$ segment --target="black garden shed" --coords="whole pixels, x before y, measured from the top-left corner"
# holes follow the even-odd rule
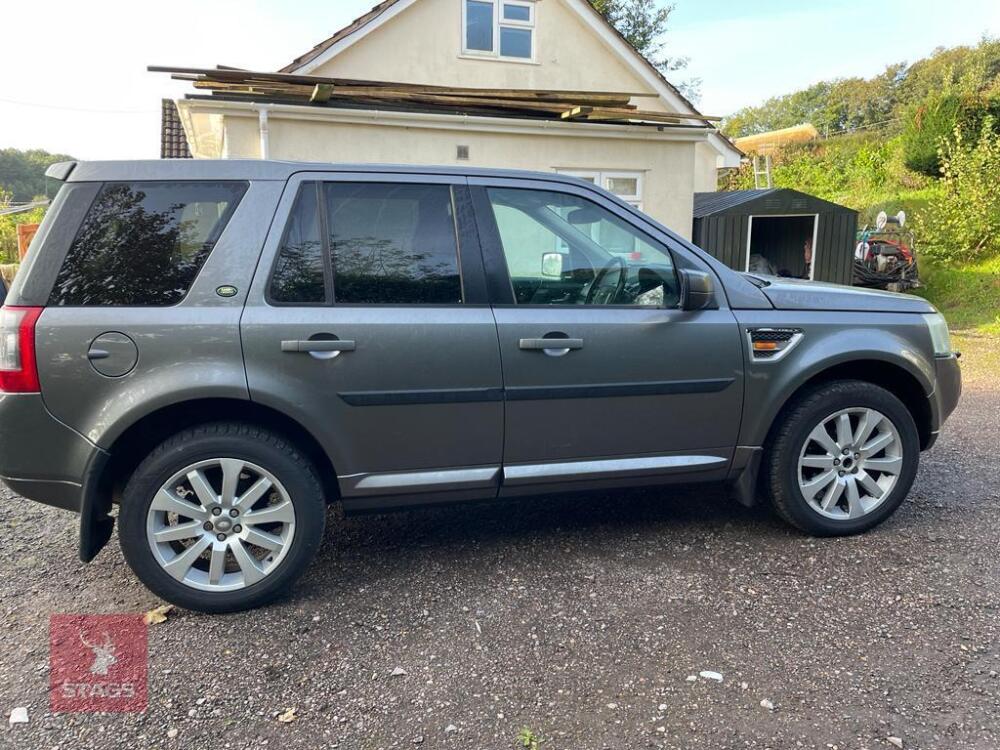
[[[857,211],[792,189],[772,189],[695,193],[693,242],[735,270],[748,271],[752,257],[754,269],[769,268],[776,274],[850,285],[853,278],[853,262],[858,220]],[[813,252],[811,267],[807,270],[804,257],[806,240],[811,240]]]

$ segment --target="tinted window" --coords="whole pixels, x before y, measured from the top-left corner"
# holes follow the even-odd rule
[[[571,194],[524,189],[488,189],[517,304],[568,304],[585,305],[676,306],[679,300],[679,288],[671,257],[667,249],[624,220],[594,202]]]
[[[273,301],[281,303],[322,303],[327,301],[324,263],[319,214],[319,199],[318,188],[315,183],[306,183],[300,190],[287,225],[272,276],[270,297]]]
[[[49,300],[51,305],[110,306],[159,306],[175,304],[182,300],[213,248],[246,189],[246,183],[192,182],[141,182],[137,183],[109,183],[103,186],[85,218],[60,270]]]
[[[454,304],[462,301],[455,222],[450,187],[441,185],[350,183],[326,183],[324,190],[334,275],[334,298],[337,303]]]

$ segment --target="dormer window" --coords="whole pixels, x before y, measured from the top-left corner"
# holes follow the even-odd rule
[[[463,0],[464,41],[463,52],[469,55],[524,61],[534,61],[535,21],[535,4],[529,0]]]

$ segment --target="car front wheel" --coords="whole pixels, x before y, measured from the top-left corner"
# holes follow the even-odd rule
[[[320,483],[312,464],[285,438],[247,424],[219,423],[188,429],[163,442],[140,464],[125,488],[119,519],[120,546],[131,568],[149,589],[171,603],[201,612],[229,612],[260,606],[285,592],[310,563],[322,539],[326,508]]]
[[[919,457],[919,436],[912,416],[904,404],[890,392],[876,385],[859,381],[839,381],[822,385],[800,398],[786,413],[769,447],[766,478],[771,501],[780,516],[803,531],[820,536],[848,535],[866,531],[886,520],[903,502],[915,478]]]

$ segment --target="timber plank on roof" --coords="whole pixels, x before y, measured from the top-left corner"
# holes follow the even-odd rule
[[[209,92],[213,96],[263,99],[316,106],[359,106],[395,108],[428,107],[436,111],[466,114],[475,111],[510,117],[537,117],[582,122],[612,122],[711,129],[720,118],[688,113],[641,110],[631,102],[633,98],[656,97],[655,94],[623,92],[452,87],[395,82],[385,82],[251,71],[222,66],[215,68],[201,68],[150,66],[149,71],[170,73],[173,78],[192,82],[196,89]]]

